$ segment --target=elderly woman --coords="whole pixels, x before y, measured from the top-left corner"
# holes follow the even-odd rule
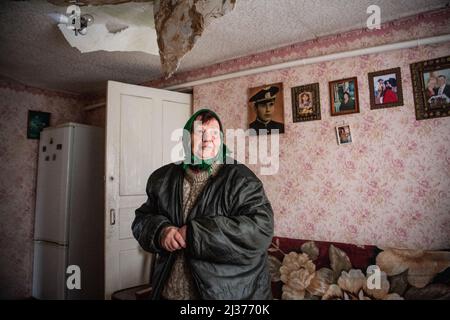
[[[273,235],[273,212],[260,180],[244,165],[227,156],[227,149],[223,142],[223,129],[219,117],[211,111],[204,109],[194,114],[185,125],[183,141],[186,158],[183,163],[172,163],[156,170],[150,177],[147,184],[148,200],[136,212],[136,216],[132,226],[133,234],[143,249],[158,255],[152,278],[153,299],[271,299],[271,290],[267,259],[267,251]]]

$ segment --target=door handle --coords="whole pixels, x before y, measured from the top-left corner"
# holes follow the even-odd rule
[[[110,209],[110,225],[115,225],[116,221],[115,213],[115,209]]]

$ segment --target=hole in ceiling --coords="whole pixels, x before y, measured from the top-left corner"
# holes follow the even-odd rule
[[[140,3],[132,2],[130,3],[123,3],[114,5],[86,6],[81,6],[81,14],[91,14],[95,19],[93,24],[87,27],[87,31],[85,35],[80,35],[76,36],[72,30],[68,29],[66,25],[62,24],[57,25],[70,45],[76,48],[82,53],[98,51],[121,52],[134,52],[136,51],[158,56],[159,52],[153,14],[153,2],[144,2]]]

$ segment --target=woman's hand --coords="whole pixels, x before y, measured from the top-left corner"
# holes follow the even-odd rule
[[[178,230],[182,237],[185,243],[186,243],[186,235],[187,225],[182,226],[179,230]]]
[[[162,231],[161,242],[161,246],[166,250],[170,252],[172,252],[186,247],[185,236],[186,235],[185,230],[185,228],[183,232],[184,236],[180,232],[181,229],[186,227],[184,226],[179,229],[179,228],[172,226],[171,227],[167,227]]]

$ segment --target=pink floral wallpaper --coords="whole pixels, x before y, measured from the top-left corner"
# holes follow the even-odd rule
[[[275,212],[275,232],[276,236],[307,239],[411,248],[437,249],[450,247],[450,117],[416,122],[409,66],[411,63],[450,54],[450,43],[363,56],[265,73],[202,85],[194,88],[194,110],[208,106],[219,114],[226,128],[247,128],[247,88],[279,82],[284,84],[284,113],[286,128],[285,134],[280,134],[280,165],[278,174],[270,176],[259,175],[259,165],[249,165],[262,180]],[[368,72],[401,67],[403,83],[404,106],[388,109],[370,110]],[[354,76],[358,78],[360,113],[335,117],[330,117],[328,81]],[[291,87],[307,84],[319,82],[322,120],[297,123],[292,123]],[[336,141],[335,126],[344,123],[350,124],[354,143],[339,146]],[[252,136],[248,143],[255,143],[257,138]]]
[[[45,91],[11,83],[7,81],[0,81],[0,221],[0,299],[25,298],[31,296],[33,253],[33,241],[36,176],[37,168],[38,140],[28,140],[26,134],[28,110],[46,111],[51,113],[51,125],[55,125],[70,121],[75,122],[84,122],[84,115],[81,108],[85,103],[74,96]]]
[[[105,128],[106,120],[106,108],[104,107],[100,107],[98,108],[89,110],[85,112],[86,119],[85,117],[85,119],[87,124],[99,127],[101,127]]]

